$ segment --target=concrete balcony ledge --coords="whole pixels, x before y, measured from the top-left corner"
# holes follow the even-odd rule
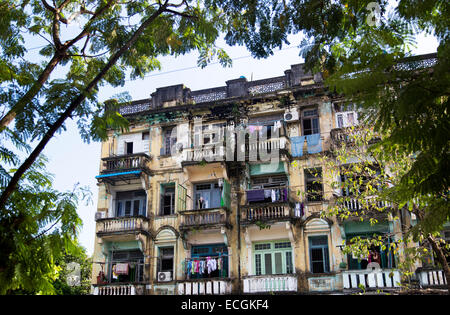
[[[377,269],[373,270],[351,270],[342,272],[343,288],[346,289],[358,289],[361,285],[365,288],[371,289],[369,288],[377,289],[396,288],[400,287],[400,282],[401,280],[399,271],[394,269]]]
[[[416,274],[418,277],[421,287],[427,288],[434,287],[443,287],[447,286],[447,282],[445,276],[444,271],[440,269],[420,268],[416,270]]]
[[[290,274],[286,274],[284,275],[270,275],[248,276],[243,278],[243,293],[247,294],[254,293],[286,292],[297,292],[297,276]]]
[[[132,217],[121,217],[105,218],[97,219],[97,236],[103,236],[113,234],[120,234],[134,232],[141,232],[145,233],[149,232],[149,223],[150,219],[146,217],[142,216],[136,216]]]
[[[145,291],[145,284],[131,284],[111,284],[97,285],[93,285],[93,295],[144,295]]]
[[[203,295],[207,294],[218,295],[231,294],[232,290],[232,286],[231,279],[227,278],[219,278],[215,279],[194,279],[178,281],[177,285],[178,295]]]
[[[247,205],[241,206],[241,223],[250,223],[258,221],[278,221],[289,220],[295,218],[294,210],[292,204],[289,202],[269,202],[265,203],[258,203]]]
[[[228,225],[228,212],[227,208],[221,208],[213,208],[192,210],[188,210],[180,212],[181,218],[180,229],[188,229],[194,227],[198,227],[217,226],[221,226]]]

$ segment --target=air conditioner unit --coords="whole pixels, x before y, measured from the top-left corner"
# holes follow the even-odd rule
[[[299,114],[297,109],[295,108],[288,110],[285,111],[284,116],[284,121],[288,122],[297,121],[299,120]]]
[[[95,215],[95,220],[97,220],[102,219],[106,217],[106,213],[104,212],[96,212]]]
[[[172,279],[171,272],[158,272],[158,281],[160,282],[164,282],[171,281]]]

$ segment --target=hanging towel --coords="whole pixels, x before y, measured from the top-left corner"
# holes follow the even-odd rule
[[[276,191],[277,190],[273,189],[271,191],[271,196],[272,202],[275,202],[276,200]]]
[[[249,190],[245,193],[247,193],[247,200],[248,202],[263,201],[264,199],[264,190],[262,189],[260,190]]]
[[[265,189],[264,191],[264,195],[265,199],[271,198],[271,190],[269,189]]]
[[[287,188],[283,188],[283,200],[285,203],[288,199],[288,192]]]
[[[308,153],[312,154],[321,152],[322,150],[322,148],[320,135],[319,133],[317,134],[306,135],[307,145],[307,149]]]
[[[300,203],[297,202],[295,205],[295,216],[297,217],[301,217],[301,207]]]
[[[303,148],[305,137],[306,136],[299,136],[297,137],[290,137],[291,142],[291,146],[292,156],[297,157],[301,157],[303,154]]]
[[[116,267],[115,272],[118,275],[128,275],[128,267],[129,267],[128,263],[119,263],[115,265],[117,266]]]

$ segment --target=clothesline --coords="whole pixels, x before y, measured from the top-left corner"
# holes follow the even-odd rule
[[[226,275],[226,267],[224,263],[224,258],[228,257],[228,255],[220,255],[218,256],[214,256],[187,258],[185,260],[185,267],[184,265],[185,274],[189,277],[192,275],[201,275],[206,274],[210,275],[213,272],[217,270],[222,273]]]

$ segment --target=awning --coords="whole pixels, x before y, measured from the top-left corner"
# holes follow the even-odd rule
[[[267,174],[273,174],[286,173],[284,162],[279,161],[281,162],[262,164],[250,165],[250,176],[253,176]]]

